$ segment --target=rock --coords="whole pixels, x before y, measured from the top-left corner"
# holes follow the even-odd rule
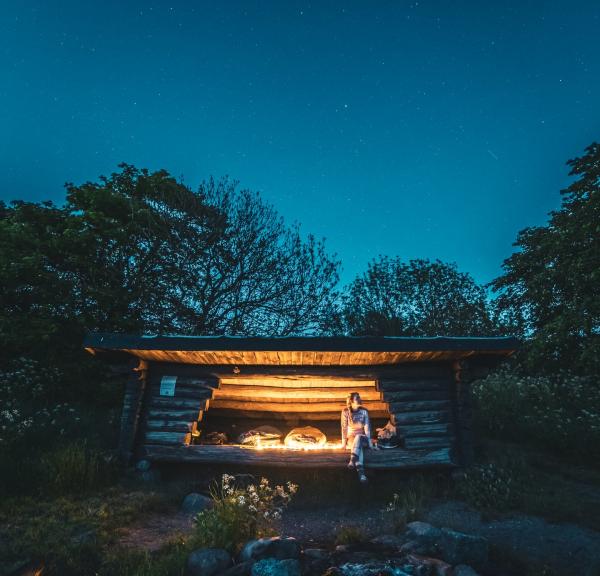
[[[459,564],[454,567],[454,576],[479,576],[478,574],[474,569],[467,565],[463,564]]]
[[[219,572],[219,576],[250,576],[251,572],[252,565],[254,564],[254,561],[249,561],[247,562],[241,562],[231,567],[225,571],[220,573]]]
[[[142,459],[137,462],[135,467],[137,471],[144,472],[150,470],[151,466],[151,464],[148,460]]]
[[[419,521],[415,521],[407,524],[406,535],[414,540],[419,540],[436,541],[441,535],[441,530],[427,523]]]
[[[251,570],[251,576],[301,576],[299,560],[291,558],[280,560],[273,558],[266,558],[253,563]]]
[[[426,554],[431,547],[429,544],[423,543],[416,540],[411,540],[404,543],[400,548],[400,552],[403,554],[415,553],[420,554]]]
[[[207,509],[211,508],[214,504],[211,498],[198,493],[189,493],[184,499],[181,506],[181,512],[194,515]]]
[[[437,544],[438,556],[447,562],[454,565],[459,564],[466,564],[478,567],[482,567],[487,563],[488,559],[489,548],[487,539],[480,536],[476,536],[444,528],[442,528],[442,535]]]
[[[343,576],[412,576],[412,573],[405,570],[389,562],[383,561],[375,561],[377,562],[361,563],[346,563],[338,567]]]
[[[148,470],[142,471],[140,476],[143,481],[150,484],[159,483],[161,479],[160,471],[156,469],[150,469]]]
[[[341,553],[349,551],[350,547],[348,545],[340,544],[335,547],[335,552],[337,553]]]
[[[323,559],[328,557],[328,551],[323,549],[315,548],[308,548],[304,550],[304,557],[312,559]]]
[[[426,567],[426,574],[430,574],[433,576],[453,576],[453,570],[451,565],[439,559],[415,554],[410,554],[407,558],[408,561],[416,567]]]
[[[274,558],[279,560],[288,559],[297,559],[300,557],[301,549],[300,543],[293,537],[278,537],[264,538],[250,541],[246,543],[240,554],[240,561],[259,560],[267,558]]]
[[[369,542],[379,547],[393,549],[399,549],[404,544],[405,540],[403,537],[393,534],[384,534],[386,535],[381,535],[374,538]]]
[[[231,556],[226,550],[215,548],[204,548],[193,552],[188,556],[187,563],[187,570],[186,574],[190,576],[211,576],[219,574],[223,571],[231,566],[232,562]]]

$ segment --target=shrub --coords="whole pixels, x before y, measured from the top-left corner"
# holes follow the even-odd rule
[[[253,538],[274,534],[274,524],[281,516],[283,510],[289,503],[299,487],[288,481],[286,486],[278,485],[272,488],[267,478],[262,478],[258,485],[251,484],[245,487],[235,486],[235,477],[224,473],[220,484],[216,483],[211,486],[211,496],[214,503],[213,507],[198,514],[195,518],[195,529],[194,540],[199,546],[223,548],[235,555],[246,541]]]
[[[337,530],[335,540],[335,545],[349,545],[362,543],[368,540],[367,534],[359,526],[349,525],[344,525]]]
[[[403,531],[407,523],[417,520],[421,513],[425,502],[432,494],[433,486],[420,476],[410,479],[402,490],[393,493],[392,499],[381,512],[384,517],[391,521],[392,526],[396,532]]]
[[[473,506],[481,510],[492,511],[505,511],[520,508],[528,497],[532,486],[536,485],[536,480],[534,472],[528,465],[524,458],[508,452],[500,455],[493,461],[476,464],[468,468],[461,478],[456,481],[455,488],[458,494]]]
[[[559,452],[563,455],[578,459],[595,458],[600,455],[600,387],[596,379],[572,375],[564,371],[552,376],[522,376],[503,368],[474,383],[473,388],[478,426],[491,436],[521,442],[525,440],[537,446]]]
[[[45,488],[50,492],[57,494],[65,494],[84,491],[106,485],[116,478],[118,469],[116,457],[111,453],[102,451],[88,446],[87,440],[83,439],[61,446],[41,457],[41,469],[45,478]]]

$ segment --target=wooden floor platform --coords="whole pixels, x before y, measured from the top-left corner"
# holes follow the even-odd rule
[[[145,445],[142,450],[142,456],[150,461],[159,462],[202,463],[273,466],[278,467],[320,467],[335,468],[347,466],[349,452],[342,450],[316,450],[312,451],[269,449],[259,450],[241,446],[183,445],[179,446]],[[452,448],[408,450],[402,448],[374,450],[365,450],[365,466],[371,468],[387,469],[445,467],[455,467],[456,463]]]

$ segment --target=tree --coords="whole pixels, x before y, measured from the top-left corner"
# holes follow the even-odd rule
[[[11,206],[0,204],[0,352],[6,360],[18,354],[68,362],[74,378],[87,357],[80,348],[85,330],[149,333],[283,335],[311,332],[336,296],[339,262],[326,254],[324,243],[311,236],[302,241],[298,226],[287,227],[274,209],[248,190],[236,191],[236,183],[226,179],[205,181],[196,193],[161,170],[153,173],[122,163],[120,172],[77,186],[68,182],[65,206],[12,201]]]
[[[497,304],[500,311],[514,320],[521,333],[527,340],[524,350],[524,365],[528,370],[549,371],[564,368],[583,374],[598,374],[600,370],[600,298],[598,288],[600,284],[600,145],[593,143],[585,149],[585,155],[566,162],[571,168],[569,175],[577,177],[569,186],[560,192],[563,197],[560,210],[551,212],[547,226],[525,228],[520,231],[514,244],[519,250],[503,262],[503,274],[489,284],[498,293]]]
[[[331,323],[333,332],[355,335],[400,336],[479,336],[497,332],[490,315],[484,289],[476,284],[469,274],[458,272],[456,264],[447,264],[438,260],[414,259],[405,264],[399,257],[392,258],[381,256],[369,263],[367,271],[352,282],[341,299],[341,305]]]

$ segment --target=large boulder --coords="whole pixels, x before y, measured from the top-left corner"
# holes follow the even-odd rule
[[[251,569],[254,563],[252,560],[247,562],[241,562],[236,564],[225,571],[220,573],[219,576],[251,576]]]
[[[186,514],[195,515],[213,506],[213,501],[210,497],[197,493],[189,493],[184,499],[181,506],[181,512]]]
[[[374,562],[362,563],[345,563],[338,567],[339,570],[343,576],[412,576],[412,572],[407,570],[411,570],[411,566],[406,566],[406,570],[399,566],[387,561],[372,561]]]
[[[487,539],[480,536],[476,536],[444,528],[440,540],[438,541],[439,557],[451,564],[466,564],[471,566],[480,567],[484,566],[488,562],[489,547]]]
[[[231,566],[232,559],[229,553],[225,549],[211,548],[203,548],[193,552],[188,556],[186,569],[189,576],[213,576],[219,574]]]
[[[413,522],[407,525],[406,536],[410,539],[401,548],[401,553],[412,553],[439,558],[452,565],[465,564],[480,567],[486,565],[488,558],[489,548],[487,539],[445,528],[438,528],[424,522]]]
[[[392,534],[384,534],[373,538],[370,542],[375,546],[382,549],[399,550],[401,546],[405,543],[406,539],[400,535]]]
[[[251,570],[251,576],[301,576],[300,564],[298,560],[290,558],[288,559],[278,560],[274,558],[266,558],[253,563]]]
[[[278,537],[263,538],[252,540],[246,543],[240,554],[240,561],[259,560],[270,558],[274,558],[279,560],[290,559],[297,559],[300,557],[301,549],[300,543],[293,537]]]
[[[454,569],[453,576],[479,576],[477,572],[468,565],[460,564],[455,566],[454,565]]]
[[[406,527],[406,536],[410,538],[408,539],[421,541],[434,542],[441,536],[441,530],[428,523],[419,521],[410,522]]]

